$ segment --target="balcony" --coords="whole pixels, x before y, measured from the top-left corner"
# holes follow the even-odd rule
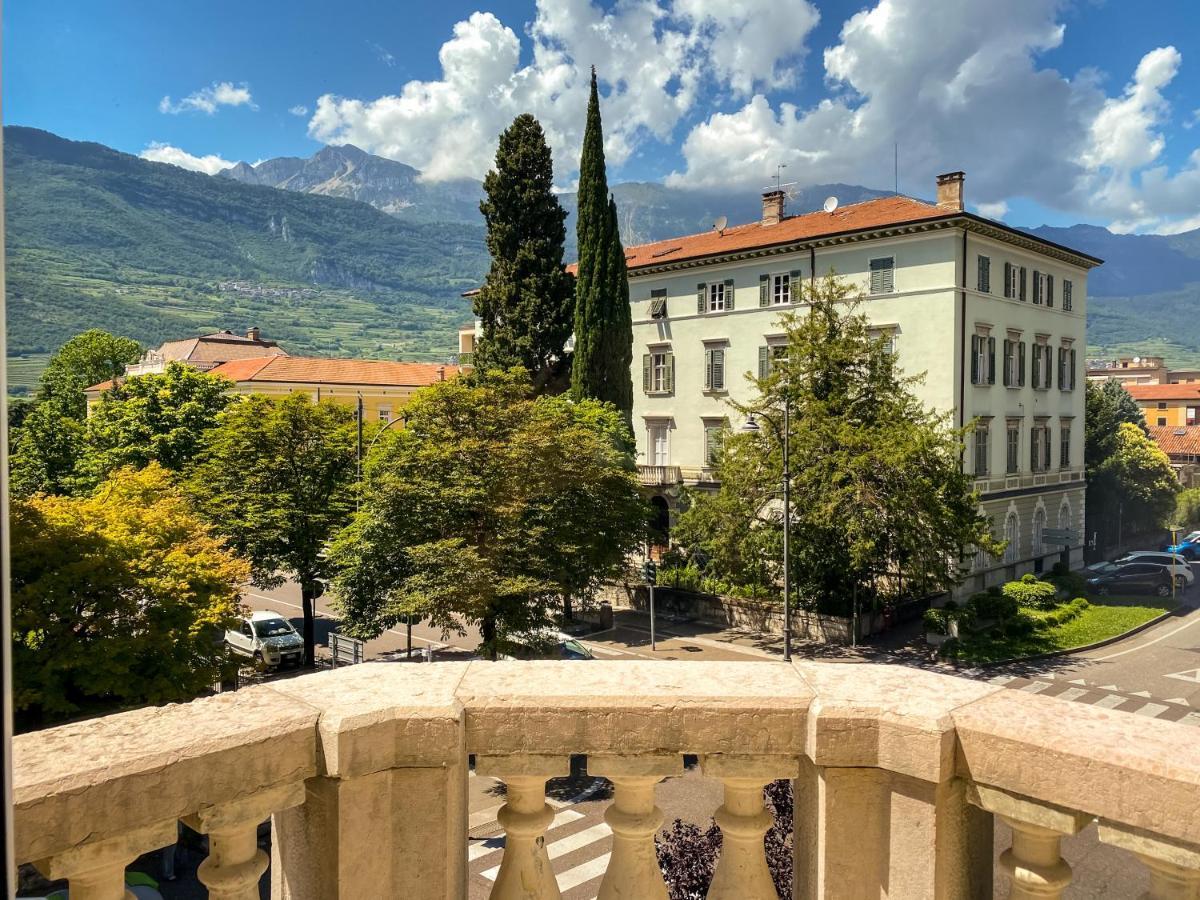
[[[643,486],[668,486],[680,484],[682,480],[680,467],[668,465],[638,465],[639,483]]]
[[[554,814],[545,801],[545,781],[567,772],[569,754],[587,753],[589,770],[614,782],[614,797],[606,818],[615,835],[601,898],[665,898],[652,843],[663,816],[653,802],[656,782],[681,771],[683,754],[698,754],[703,772],[724,782],[724,804],[714,812],[725,838],[709,899],[757,900],[775,897],[764,854],[763,784],[779,778],[795,778],[795,893],[796,898],[973,898],[991,895],[995,819],[1012,828],[1012,847],[998,859],[1016,897],[1059,897],[1073,876],[1060,854],[1061,838],[1095,826],[1100,840],[1132,851],[1147,869],[1150,898],[1194,898],[1200,890],[1200,762],[1194,728],[1013,691],[921,670],[874,664],[637,662],[503,663],[367,664],[280,681],[185,704],[133,711],[21,736],[14,740],[15,841],[17,861],[32,861],[48,878],[69,878],[72,900],[124,897],[123,868],[141,854],[175,841],[177,819],[209,836],[210,854],[199,871],[213,898],[254,898],[268,859],[254,839],[259,822],[272,818],[271,896],[299,900],[371,897],[440,900],[467,896],[467,754],[476,754],[476,771],[505,780],[507,803],[498,816],[508,835],[492,898],[534,900],[559,896],[542,837]]]

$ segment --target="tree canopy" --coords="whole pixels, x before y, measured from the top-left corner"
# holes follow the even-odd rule
[[[482,322],[482,334],[474,363],[479,370],[524,366],[539,389],[563,374],[564,348],[573,328],[574,280],[562,266],[566,214],[554,193],[552,159],[541,125],[531,114],[520,114],[500,136],[494,169],[484,178],[485,199],[479,204],[487,227],[487,242],[492,264],[473,305]]]
[[[160,467],[152,465],[141,471],[121,470],[88,497],[37,496],[12,503],[12,611],[14,702],[25,726],[36,726],[80,712],[97,712],[123,706],[187,700],[218,679],[224,654],[223,632],[239,611],[239,588],[248,570],[200,521]]]
[[[353,508],[357,464],[355,414],[350,407],[330,401],[313,402],[306,394],[294,393],[281,400],[254,394],[231,405],[220,415],[218,426],[209,432],[206,444],[189,474],[188,489],[198,509],[250,564],[253,582],[264,589],[282,584],[285,572],[293,573],[300,583],[304,615],[304,638],[307,664],[312,665],[315,640],[313,603],[323,590],[318,580],[327,576],[326,543],[345,524]]]
[[[721,486],[716,495],[694,494],[676,529],[677,541],[701,549],[718,575],[734,582],[781,577],[782,511],[778,498],[782,477],[783,410],[788,405],[792,485],[791,576],[802,604],[832,612],[846,612],[852,595],[884,599],[905,590],[927,592],[947,590],[961,578],[961,558],[978,547],[994,553],[1000,549],[960,463],[962,436],[944,416],[924,408],[911,389],[923,376],[904,376],[883,338],[873,335],[850,287],[831,274],[807,290],[808,309],[784,314],[779,322],[787,337],[763,378],[754,378],[760,394],[752,404],[735,406],[739,421],[752,416],[760,426],[758,432],[729,434],[716,466]]]
[[[625,557],[643,539],[646,511],[638,490],[629,434],[619,415],[609,406],[588,400],[574,402],[563,396],[535,396],[524,370],[515,369],[478,383],[455,379],[419,391],[406,408],[406,428],[383,441],[367,461],[362,509],[333,543],[335,601],[347,632],[363,638],[373,638],[408,614],[459,634],[467,624],[480,626],[484,653],[502,653],[507,643],[541,629],[566,598],[586,596],[623,566]]]
[[[90,329],[74,336],[63,344],[51,357],[41,376],[38,400],[56,403],[60,414],[82,420],[86,415],[86,401],[84,390],[88,387],[123,375],[127,365],[137,362],[143,352],[141,345],[132,339],[116,336],[99,329]]]

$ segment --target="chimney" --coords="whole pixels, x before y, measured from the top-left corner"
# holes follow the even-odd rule
[[[246,333],[246,338],[253,341],[260,341],[260,329],[256,326],[248,329]]]
[[[765,226],[778,224],[784,216],[784,205],[785,193],[781,190],[769,190],[762,193],[762,200],[763,208],[761,224]]]
[[[963,199],[963,185],[965,174],[961,171],[942,174],[937,176],[937,207],[949,211],[957,211],[961,212],[964,208]]]
[[[439,381],[445,381],[445,366],[440,366],[438,370]]]

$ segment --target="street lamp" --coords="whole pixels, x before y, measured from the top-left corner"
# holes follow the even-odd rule
[[[783,573],[784,615],[783,631],[784,641],[784,661],[791,661],[790,555],[789,548],[790,532],[790,397],[785,396],[782,435],[776,434],[781,439],[783,458],[782,468],[783,496]],[[757,434],[762,430],[751,412],[742,428],[743,432]]]

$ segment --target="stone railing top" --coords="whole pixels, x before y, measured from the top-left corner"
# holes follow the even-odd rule
[[[714,757],[807,757],[821,767],[877,767],[935,783],[962,776],[983,785],[1189,843],[1200,844],[1200,761],[1193,728],[1016,692],[932,672],[887,665],[838,663],[597,661],[405,664],[372,663],[284,680],[186,704],[138,710],[19,736],[14,741],[15,817],[18,861],[34,860],[316,775],[346,778],[398,767],[447,765],[472,752],[488,757],[583,754],[625,757],[691,753]]]

